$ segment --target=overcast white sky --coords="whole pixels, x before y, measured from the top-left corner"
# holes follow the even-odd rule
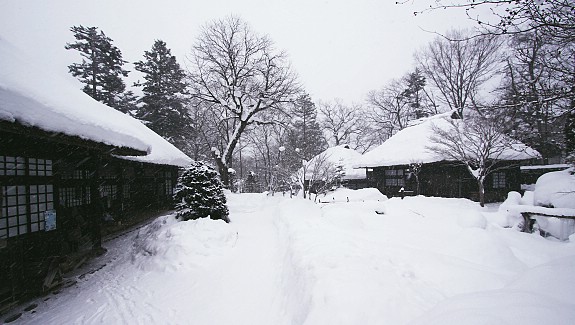
[[[463,13],[443,10],[415,17],[412,12],[420,9],[433,0],[416,0],[417,4],[396,5],[394,0],[207,0],[200,1],[182,0],[51,0],[1,0],[0,5],[0,36],[31,55],[41,60],[51,69],[67,74],[67,65],[80,60],[76,53],[64,49],[65,44],[74,40],[69,28],[74,25],[97,26],[123,51],[124,59],[130,62],[142,60],[144,50],[149,50],[156,39],[163,39],[183,66],[185,57],[198,35],[201,26],[213,20],[233,14],[245,19],[257,33],[269,35],[277,47],[287,52],[300,81],[315,101],[339,98],[348,103],[362,103],[368,90],[379,88],[391,79],[400,77],[413,68],[413,52],[435,37],[430,31],[443,32],[452,27],[470,26]],[[130,64],[127,70],[134,70]]]

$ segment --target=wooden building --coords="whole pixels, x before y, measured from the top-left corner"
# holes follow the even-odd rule
[[[47,290],[57,284],[60,274],[90,255],[101,253],[102,227],[107,224],[125,222],[134,216],[151,210],[169,207],[179,168],[192,161],[187,156],[135,119],[93,100],[61,77],[47,73],[8,44],[0,39],[0,311],[25,296]]]
[[[332,181],[337,173],[341,173],[340,181],[342,186],[351,189],[359,189],[367,187],[367,178],[365,169],[357,169],[352,166],[354,162],[361,158],[362,154],[351,148],[345,144],[328,148],[308,161],[305,170],[305,188],[310,187],[310,192],[315,193],[321,188],[325,188],[325,179],[329,179]],[[303,169],[298,172],[303,174]],[[326,184],[330,186],[337,184]]]
[[[412,125],[398,132],[377,148],[363,155],[361,159],[357,161],[355,167],[367,168],[367,178],[370,186],[378,188],[381,192],[389,197],[408,195],[420,195],[479,200],[478,184],[476,179],[462,162],[450,160],[431,150],[433,132],[434,127],[449,127],[450,114],[443,114],[417,121]],[[487,176],[484,182],[486,202],[504,201],[509,191],[521,191],[521,179],[520,166],[523,161],[539,156],[536,151],[518,142],[516,147],[507,149],[499,158],[492,173]]]

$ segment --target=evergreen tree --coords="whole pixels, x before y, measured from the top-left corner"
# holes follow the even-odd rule
[[[212,219],[221,219],[229,223],[228,213],[229,214],[226,204],[226,198],[223,191],[223,187],[217,173],[214,169],[203,163],[194,161],[191,165],[187,167],[179,178],[175,189],[174,198],[177,203],[177,217],[186,220],[208,217]]]
[[[408,101],[412,111],[414,115],[413,118],[418,119],[423,117],[427,115],[425,111],[424,104],[424,99],[423,94],[426,83],[426,79],[417,67],[414,72],[407,74],[405,78],[405,83],[406,87],[402,94]]]
[[[186,145],[192,132],[192,120],[186,106],[186,92],[185,73],[167,47],[164,41],[156,40],[150,51],[145,51],[144,60],[135,62],[135,68],[144,74],[145,81],[135,85],[143,87],[143,96],[141,100],[144,104],[138,111],[136,116],[146,122],[147,126],[166,139],[184,151]]]
[[[119,103],[126,87],[122,77],[126,77],[129,71],[122,69],[123,65],[126,61],[122,60],[122,53],[117,47],[112,44],[112,40],[96,27],[86,27],[81,26],[74,26],[70,29],[74,34],[76,42],[66,44],[65,48],[79,51],[83,59],[81,63],[74,63],[68,67],[71,74],[85,84],[83,91],[95,99],[107,105],[115,108],[121,110]]]
[[[132,91],[128,90],[121,94],[118,98],[117,105],[116,109],[117,109],[122,112],[130,115],[133,116],[135,115],[138,109],[137,105],[138,103],[138,99],[137,97]]]
[[[285,152],[284,158],[291,167],[295,169],[301,167],[301,160],[309,160],[326,149],[328,145],[326,140],[323,136],[322,130],[317,120],[317,110],[315,105],[307,93],[298,97],[295,101],[290,113],[292,117],[292,122],[289,127],[288,137],[287,142],[288,148]]]

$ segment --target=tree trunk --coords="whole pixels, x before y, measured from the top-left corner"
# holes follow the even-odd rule
[[[483,207],[485,206],[485,191],[483,181],[483,179],[481,178],[476,181],[478,181],[479,197],[480,202],[480,206]]]
[[[215,161],[217,166],[220,177],[224,187],[228,189],[230,188],[229,176],[228,167],[222,160],[215,152],[212,152]]]

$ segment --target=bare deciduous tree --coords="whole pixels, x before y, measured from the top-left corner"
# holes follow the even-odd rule
[[[500,61],[499,48],[502,44],[502,39],[489,35],[470,38],[468,33],[460,31],[452,31],[447,33],[446,37],[438,37],[422,50],[416,53],[415,58],[422,72],[432,83],[442,95],[442,100],[451,110],[457,110],[458,114],[463,118],[463,110],[468,106],[478,107],[479,94],[484,84],[496,74]]]
[[[573,102],[571,108],[575,107],[575,84],[573,76],[575,57],[575,3],[571,0],[462,0],[455,1],[447,0],[428,0],[426,5],[424,1],[417,3],[426,6],[421,10],[414,11],[415,15],[442,9],[461,9],[469,19],[476,22],[478,27],[476,35],[489,35],[493,36],[510,35],[517,35],[529,33],[535,33],[546,38],[555,49],[553,59],[543,62],[548,68],[554,70],[557,74],[555,78],[565,84],[552,96],[568,98]],[[397,2],[403,4],[411,1],[404,0]]]
[[[337,99],[332,102],[319,102],[319,109],[322,128],[329,134],[329,138],[333,141],[331,144],[337,146],[343,144],[349,144],[356,135],[360,133],[365,124],[363,119],[364,115],[362,108],[358,105],[346,105],[341,100]]]
[[[427,148],[447,160],[462,163],[477,180],[479,196],[481,206],[485,205],[485,189],[484,182],[487,176],[501,167],[499,163],[503,160],[514,160],[521,155],[530,154],[529,149],[523,144],[503,134],[504,127],[501,120],[484,118],[476,115],[463,120],[459,119],[449,119],[433,126],[434,136],[430,137],[433,144]],[[442,125],[447,122],[447,126]]]
[[[504,104],[500,109],[505,112],[509,121],[508,125],[511,133],[529,145],[537,149],[542,155],[544,159],[560,154],[563,135],[562,118],[567,111],[568,103],[557,95],[561,90],[562,81],[558,80],[556,73],[545,64],[553,54],[553,46],[549,46],[548,39],[540,35],[536,32],[513,35],[510,39],[510,55],[507,60],[507,64],[503,98]]]
[[[268,37],[259,35],[252,31],[247,24],[239,18],[231,16],[221,20],[217,20],[204,27],[189,56],[190,77],[193,96],[218,112],[214,117],[225,127],[225,144],[219,149],[213,151],[217,166],[224,184],[229,186],[228,170],[231,166],[233,153],[241,136],[250,125],[273,123],[268,114],[264,119],[261,113],[272,110],[281,111],[282,105],[292,100],[299,90],[295,75],[288,64],[286,54],[275,50],[272,42]]]
[[[403,95],[406,88],[405,83],[401,80],[394,80],[380,90],[376,91],[372,91],[368,93],[367,100],[370,109],[369,116],[372,123],[385,132],[385,138],[389,138],[397,132],[408,126],[408,121],[414,118],[411,105],[408,98]]]
[[[283,142],[286,136],[287,130],[283,124],[287,124],[287,116],[284,122],[280,124],[263,125],[252,129],[247,133],[247,137],[252,156],[256,161],[258,165],[253,168],[261,176],[260,180],[263,181],[266,188],[270,188],[272,181],[272,176],[275,176],[275,184],[284,183],[286,171],[284,171],[283,156],[285,149]],[[279,149],[283,147],[283,151]]]
[[[505,34],[514,34],[539,30],[559,38],[573,40],[575,29],[575,3],[571,0],[461,0],[457,1],[433,0],[429,5],[425,4],[425,9],[413,12],[416,15],[441,9],[463,9],[466,16],[482,27],[484,33],[500,35]],[[397,3],[407,3],[409,0],[404,0]],[[489,10],[480,10],[485,8]]]
[[[304,198],[309,197],[311,200],[311,191],[316,192],[315,199],[317,199],[318,192],[324,192],[327,188],[333,184],[335,179],[338,175],[334,164],[329,159],[329,155],[323,153],[314,157],[308,161],[303,161],[302,166],[294,175],[295,179],[300,185],[304,191]]]

